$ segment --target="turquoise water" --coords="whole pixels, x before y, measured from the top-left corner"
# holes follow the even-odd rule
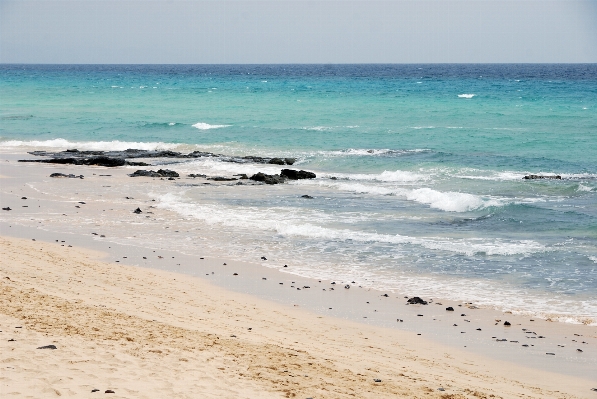
[[[241,244],[303,259],[302,273],[317,276],[359,273],[392,288],[457,297],[465,290],[474,298],[498,306],[517,294],[534,304],[517,304],[521,310],[597,318],[597,65],[469,65],[223,66],[32,66],[4,65],[0,67],[0,146],[6,149],[23,147],[99,149],[166,148],[182,151],[201,149],[227,154],[298,157],[297,167],[317,172],[318,179],[260,193],[231,190],[208,196],[188,188],[162,196],[160,205],[218,227],[224,236],[239,238]],[[248,166],[201,160],[171,166],[178,171],[223,175],[261,170],[276,173],[272,166]],[[522,176],[529,174],[561,174],[562,180],[523,181]],[[315,196],[313,201],[300,200],[299,193]]]

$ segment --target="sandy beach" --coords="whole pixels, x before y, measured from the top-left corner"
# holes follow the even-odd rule
[[[107,392],[122,398],[262,398],[294,397],[301,398],[396,397],[423,398],[594,398],[597,336],[596,326],[552,322],[435,298],[427,305],[409,305],[401,293],[342,287],[353,282],[312,280],[261,265],[256,258],[240,261],[214,251],[184,253],[173,248],[160,250],[149,247],[150,229],[127,232],[127,236],[140,239],[136,243],[111,237],[123,224],[134,230],[140,225],[132,211],[137,205],[147,211],[151,205],[147,184],[153,189],[176,182],[149,180],[126,184],[130,170],[78,166],[18,164],[18,155],[2,155],[2,207],[12,207],[2,213],[0,247],[1,393],[7,397],[47,398],[57,396],[96,397]],[[153,208],[151,214],[142,214],[156,226],[168,227],[168,211]],[[83,174],[85,179],[48,179],[52,172]],[[45,185],[64,185],[60,195],[44,190]],[[57,349],[38,349],[51,344]],[[446,312],[449,305],[457,311]]]

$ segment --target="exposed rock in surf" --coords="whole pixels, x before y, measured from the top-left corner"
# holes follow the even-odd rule
[[[91,165],[109,167],[113,167],[122,166],[126,164],[125,159],[121,158],[115,158],[101,155],[87,158],[63,157],[54,158],[39,160],[19,160],[19,162],[31,162],[42,163],[63,164],[86,165]]]
[[[310,199],[312,199],[315,198],[309,195],[302,195],[301,198]]]
[[[266,184],[280,184],[285,182],[286,178],[280,175],[270,175],[260,172],[256,174],[255,174],[250,177],[251,180],[256,181],[262,182]]]
[[[239,179],[234,178],[223,177],[219,176],[216,176],[214,177],[209,177],[208,180],[219,181],[235,181]]]
[[[199,177],[204,178],[208,177],[204,174],[189,174],[188,177],[195,178]]]
[[[128,175],[131,177],[179,177],[178,173],[174,171],[166,169],[159,169],[157,172],[152,170],[138,170],[131,174]]]
[[[526,180],[543,179],[555,179],[560,180],[563,178],[559,175],[538,175],[530,174],[532,175],[527,175],[522,178]]]
[[[316,174],[308,171],[300,170],[282,169],[280,175],[287,178],[291,180],[308,179],[316,178]]]
[[[249,177],[245,174],[236,174],[232,176],[237,177],[240,179],[249,179]]]
[[[425,301],[419,297],[414,297],[407,300],[408,305],[409,304],[416,304],[427,305],[428,303],[429,302]]]
[[[280,158],[273,158],[269,160],[268,163],[269,164],[285,165],[286,164],[284,160]]]

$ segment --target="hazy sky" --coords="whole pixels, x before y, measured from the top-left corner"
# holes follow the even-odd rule
[[[111,1],[84,0],[56,1],[0,0],[0,62],[7,63],[416,63],[439,62],[597,62],[597,0],[580,1],[574,0],[479,0],[457,1],[450,0],[328,1],[285,0],[263,1],[193,1],[165,0]]]

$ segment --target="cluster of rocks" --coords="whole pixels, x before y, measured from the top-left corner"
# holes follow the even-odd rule
[[[138,170],[128,176],[132,177],[157,177],[164,178],[162,177],[170,178],[179,177],[179,174],[177,172],[167,169],[159,169],[158,171],[148,170]]]
[[[250,177],[251,180],[262,182],[266,184],[279,184],[283,183],[287,180],[294,180],[309,179],[316,178],[316,173],[300,170],[282,169],[280,174],[272,175],[265,174],[261,172],[255,174]]]
[[[272,158],[253,156],[249,156],[239,157],[200,151],[196,151],[185,154],[178,152],[166,150],[151,150],[129,149],[122,151],[81,151],[77,149],[70,149],[62,152],[35,151],[29,152],[30,155],[50,157],[50,159],[38,160],[21,160],[18,162],[35,162],[65,164],[86,165],[96,165],[109,167],[113,167],[126,165],[139,166],[150,166],[142,162],[134,162],[126,160],[138,158],[162,158],[189,159],[206,157],[217,158],[224,162],[245,163],[254,163],[284,165],[291,165],[296,162],[296,158]]]

